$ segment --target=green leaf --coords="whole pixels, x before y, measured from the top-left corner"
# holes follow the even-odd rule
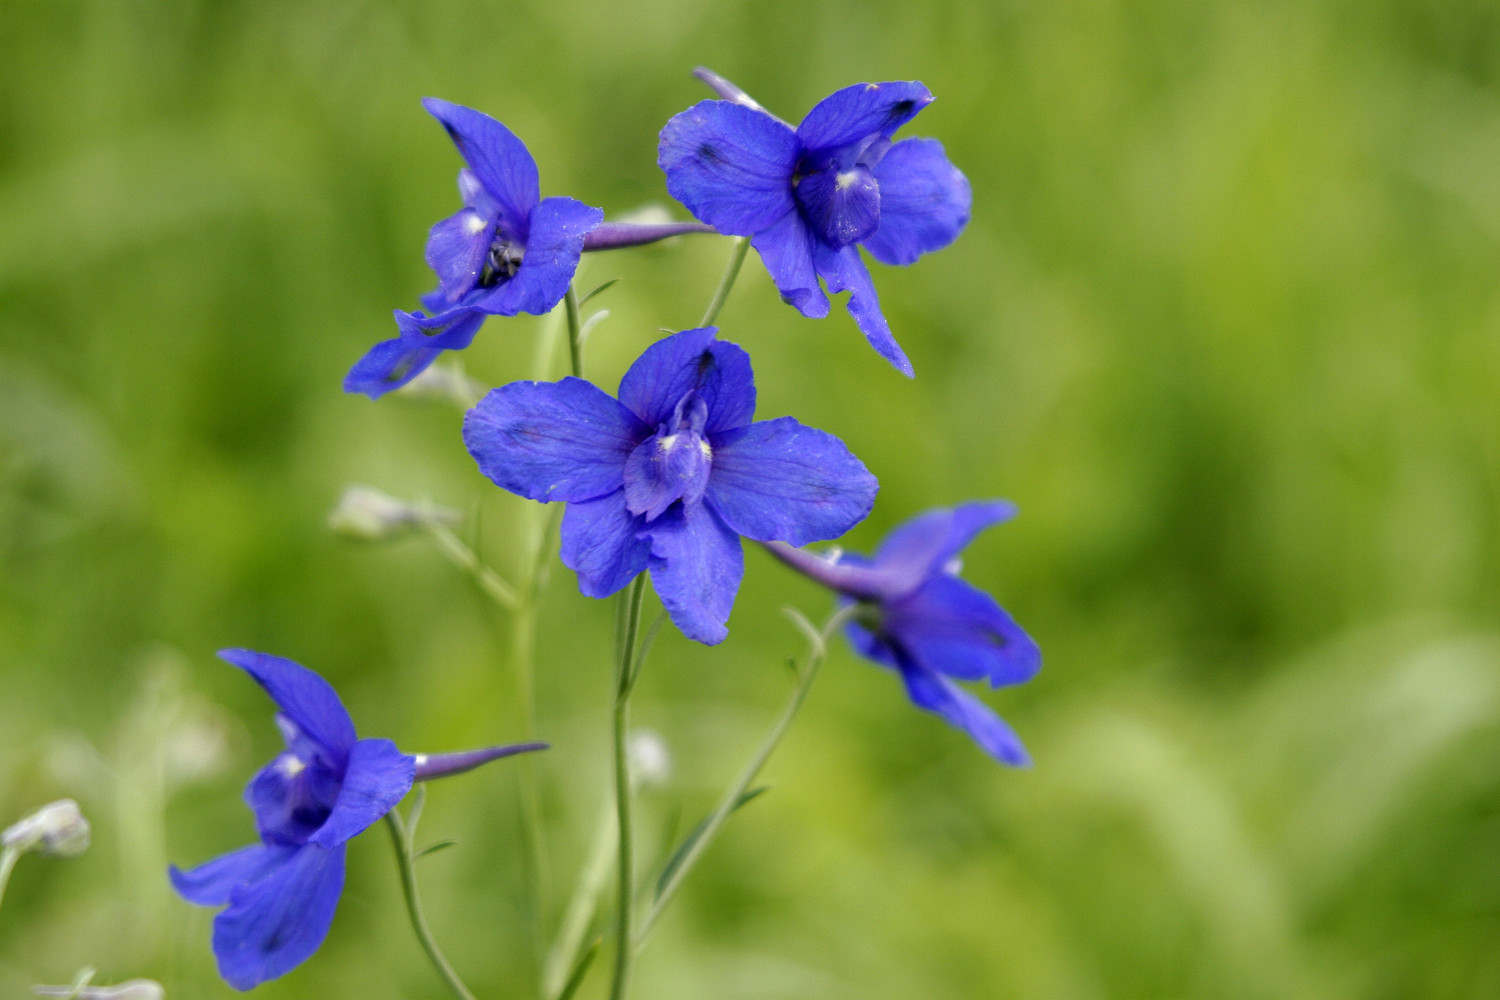
[[[693,829],[668,860],[657,880],[655,888],[655,898],[659,898],[662,891],[693,846],[702,837],[708,821],[706,816]],[[769,786],[759,786],[743,793],[730,811],[731,815],[763,793],[769,790]]]
[[[620,281],[621,279],[617,277],[604,282],[582,296],[578,301],[578,305],[580,309],[588,301],[606,290]]]
[[[601,945],[601,938],[596,937],[578,958],[562,990],[555,1000],[570,1000],[582,982]]]
[[[455,846],[458,842],[455,840],[450,839],[437,842],[415,853],[412,860],[417,860],[445,849]]]

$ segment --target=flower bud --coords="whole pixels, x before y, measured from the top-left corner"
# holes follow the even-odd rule
[[[90,844],[90,827],[73,799],[62,799],[47,805],[9,827],[0,834],[0,845],[19,854],[34,851],[44,856],[61,857],[75,857],[85,852]]]
[[[364,541],[379,541],[394,537],[427,521],[453,523],[460,519],[457,512],[444,508],[409,503],[367,486],[355,485],[346,488],[337,505],[330,513],[328,522],[331,530],[346,537]]]

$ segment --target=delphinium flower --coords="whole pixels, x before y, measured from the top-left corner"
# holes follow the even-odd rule
[[[1015,516],[1015,506],[1001,500],[928,511],[898,526],[868,559],[847,552],[830,559],[780,544],[768,545],[769,550],[788,565],[861,605],[845,632],[858,653],[900,673],[912,703],[939,715],[974,739],[987,753],[1003,763],[1019,766],[1030,762],[1020,740],[1002,719],[952,681],[987,680],[992,687],[1024,683],[1040,669],[1040,651],[1036,644],[989,595],[959,578],[959,553],[982,529]]]
[[[695,73],[725,99],[704,101],[670,119],[660,135],[659,158],[669,191],[697,217],[725,234],[749,236],[785,301],[810,318],[826,317],[830,307],[818,279],[832,292],[849,291],[848,309],[871,345],[905,375],[913,375],[912,366],[890,331],[858,247],[885,264],[905,265],[952,242],[968,221],[972,195],[966,178],[949,161],[939,141],[912,137],[893,142],[891,136],[934,99],[919,81],[858,84],[841,89],[817,104],[795,129],[716,74],[700,69]]]
[[[617,400],[585,380],[570,377],[554,383],[516,382],[491,391],[464,419],[464,440],[482,472],[500,487],[534,500],[567,502],[561,526],[561,558],[577,575],[582,593],[595,598],[615,593],[645,569],[677,627],[690,637],[708,644],[721,642],[744,569],[740,538],[799,544],[837,537],[868,515],[877,489],[876,480],[839,439],[786,417],[752,423],[756,397],[749,357],[735,344],[716,340],[714,327],[681,331],[650,346],[622,377]]]
[[[279,709],[276,719],[287,748],[258,773],[246,787],[245,798],[255,816],[260,841],[187,870],[169,869],[173,886],[189,903],[227,907],[215,917],[212,943],[221,976],[235,989],[246,990],[284,974],[316,952],[327,934],[344,885],[345,843],[387,814],[415,782],[458,773],[503,756],[545,747],[535,743],[432,756],[404,754],[388,739],[357,739],[353,723],[332,687],[316,673],[287,659],[243,649],[227,649],[219,656],[245,671],[265,689]]]
[[[422,104],[445,128],[467,165],[457,176],[463,209],[432,226],[424,254],[440,285],[421,300],[428,313],[395,311],[398,336],[375,345],[346,375],[344,390],[378,397],[410,381],[443,352],[468,347],[488,315],[546,314],[564,298],[584,250],[602,250],[637,245],[706,228],[694,223],[645,224],[603,223],[604,211],[568,197],[540,197],[538,167],[523,143],[500,122],[478,111],[435,98],[425,98]]]

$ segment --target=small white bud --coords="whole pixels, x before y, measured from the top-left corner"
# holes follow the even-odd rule
[[[85,986],[81,987],[37,985],[31,989],[35,995],[48,997],[75,997],[81,1000],[164,1000],[166,994],[160,983],[146,979],[133,979],[110,986]]]
[[[671,774],[671,757],[665,742],[655,731],[648,729],[638,729],[631,733],[627,751],[631,775],[638,788],[664,784]]]
[[[433,364],[399,389],[397,395],[408,398],[450,403],[466,410],[472,407],[486,392],[486,386],[473,378],[467,376],[459,364]]]
[[[338,534],[364,541],[378,541],[393,537],[427,521],[454,523],[460,519],[458,513],[446,508],[408,503],[368,486],[353,485],[346,488],[338,503],[329,515],[329,528]]]
[[[73,799],[63,799],[48,804],[4,830],[0,835],[0,845],[17,853],[35,852],[44,856],[61,857],[75,857],[85,852],[90,845],[90,827]]]

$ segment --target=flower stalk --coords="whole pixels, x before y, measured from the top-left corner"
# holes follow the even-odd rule
[[[620,633],[619,655],[613,716],[613,758],[615,786],[617,833],[617,906],[615,966],[610,995],[611,1000],[623,1000],[627,991],[634,949],[632,942],[633,862],[630,777],[627,741],[629,696],[633,687],[637,670],[636,644],[645,579],[644,575],[638,575],[626,593]]]
[[[749,238],[741,236],[733,239],[734,246],[724,272],[699,324],[700,328],[712,325],[723,307],[740,271],[748,251],[750,243]]]
[[[402,822],[396,809],[391,809],[384,817],[394,849],[407,911],[416,937],[440,976],[455,996],[463,1000],[475,1000],[474,996],[460,978],[439,947],[432,935],[421,906],[415,875],[412,839],[421,802],[420,797],[413,809],[412,822],[409,827]]]
[[[655,900],[643,918],[633,940],[633,947],[637,952],[643,949],[650,931],[671,902],[683,882],[734,811],[743,800],[750,787],[788,731],[806,698],[826,656],[828,640],[857,613],[857,605],[850,604],[838,609],[810,639],[809,649],[798,675],[798,680],[786,706],[736,780],[726,789],[698,835],[658,892]]]

